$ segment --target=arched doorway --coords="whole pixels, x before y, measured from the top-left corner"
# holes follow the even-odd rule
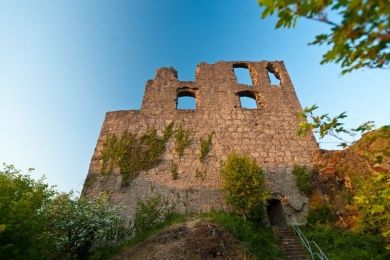
[[[272,199],[267,201],[267,214],[271,225],[274,226],[286,226],[286,223],[282,207],[281,202],[280,200],[276,199]]]

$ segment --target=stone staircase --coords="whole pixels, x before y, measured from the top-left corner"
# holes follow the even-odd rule
[[[278,243],[278,245],[285,255],[285,259],[303,260],[307,260],[309,259],[305,251],[298,238],[288,226],[272,226],[275,231]]]

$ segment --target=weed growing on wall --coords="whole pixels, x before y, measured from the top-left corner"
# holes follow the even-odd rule
[[[202,180],[204,180],[206,176],[207,171],[205,170],[207,169],[202,170],[196,169],[196,172],[195,177],[200,178]]]
[[[88,175],[86,179],[85,180],[84,186],[87,188],[89,188],[93,186],[96,181],[96,176],[94,176]]]
[[[150,169],[157,165],[161,161],[161,156],[165,151],[166,144],[172,135],[173,133],[173,123],[170,123],[165,129],[162,137],[158,136],[155,129],[148,130],[145,134],[140,137],[138,137],[131,133],[125,131],[121,136],[109,135],[104,143],[101,157],[102,161],[101,173],[106,174],[112,173],[113,167],[119,167],[122,178],[122,183],[127,184],[135,178],[140,171]]]
[[[173,134],[174,130],[173,127],[174,129],[174,122],[172,122],[167,126],[165,128],[163,134],[163,140],[166,142],[170,139]]]
[[[133,143],[135,137],[131,133],[125,132],[119,137],[113,134],[112,135],[108,135],[103,145],[103,149],[101,153],[101,158],[102,162],[101,171],[102,174],[108,174],[112,172],[114,166],[118,164],[122,155],[123,151],[126,147],[125,146]]]
[[[306,195],[310,195],[312,191],[313,187],[312,180],[312,171],[305,166],[294,165],[294,167],[292,173],[294,177],[294,180],[299,190]]]
[[[180,124],[174,132],[175,145],[175,149],[179,156],[180,157],[182,157],[184,153],[184,149],[190,144],[191,139],[190,135],[191,131],[188,129],[184,129],[181,124]]]
[[[173,180],[177,180],[178,178],[178,168],[177,164],[173,163],[172,164],[170,172],[171,170],[171,176]]]
[[[212,141],[213,133],[210,133],[205,139],[201,138],[200,143],[200,151],[201,153],[199,158],[201,162],[204,162],[209,152],[211,151],[212,147]]]

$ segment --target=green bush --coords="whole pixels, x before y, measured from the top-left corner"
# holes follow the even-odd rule
[[[265,206],[261,204],[258,204],[256,205],[250,209],[247,215],[247,220],[256,225],[264,226],[267,222],[268,224],[268,219],[266,213]]]
[[[380,234],[385,242],[386,243],[386,247],[390,252],[390,198],[390,174],[386,173],[377,173],[370,177],[372,178],[361,183],[354,197],[354,201],[362,216],[362,220],[360,222],[361,230],[374,234]]]
[[[167,216],[163,222],[156,223],[152,228],[133,234],[130,239],[118,245],[105,245],[98,247],[89,255],[87,259],[93,260],[110,259],[120,252],[124,248],[126,248],[134,246],[145,240],[149,237],[157,233],[163,229],[174,224],[186,222],[186,216],[175,213],[172,213]]]
[[[257,164],[255,160],[248,156],[243,155],[231,154],[224,163],[221,169],[221,174],[226,201],[236,210],[246,217],[253,208],[259,205],[264,205],[269,195],[264,186],[265,182],[263,171]]]
[[[90,200],[83,198],[75,200],[71,198],[71,194],[61,194],[52,201],[44,211],[45,219],[45,231],[42,235],[47,243],[45,250],[45,254],[47,258],[72,258],[83,259],[90,253],[92,246],[98,244],[102,245],[120,241],[129,234],[126,228],[126,224],[122,218],[122,208],[119,206],[111,206],[107,196],[102,195],[94,200]]]
[[[329,207],[321,207],[323,208],[313,209],[315,210],[310,210],[307,220],[308,224],[311,225],[322,224],[333,223],[334,217],[332,211]]]
[[[256,259],[282,259],[283,254],[277,246],[276,240],[275,236],[271,227],[257,224],[246,220],[241,216],[229,213],[219,212],[204,213],[204,217],[212,218],[212,221],[224,227],[232,233],[236,239],[240,241],[245,250]]]
[[[174,207],[169,204],[168,200],[161,196],[157,196],[145,200],[141,200],[137,202],[136,211],[134,217],[133,228],[134,234],[138,234],[152,229],[159,224],[163,222],[171,216],[174,212]]]
[[[123,220],[120,207],[114,207],[110,206],[108,198],[104,196],[92,201],[85,199],[78,199],[72,198],[71,194],[59,194],[41,180],[35,181],[28,175],[23,175],[12,166],[6,166],[0,172],[0,259],[53,259],[84,258],[90,251],[93,245],[101,245],[115,243],[127,235]]]
[[[307,195],[310,195],[312,191],[313,187],[312,180],[312,171],[305,166],[294,165],[292,173],[294,177],[294,180],[299,190],[303,193]]]
[[[337,227],[332,227],[324,225],[317,225],[313,226],[309,226],[302,228],[302,229],[309,241],[314,240],[320,247],[328,258],[337,260],[338,259],[342,260],[347,259],[355,260],[376,259],[389,259],[389,254],[385,252],[384,246],[380,237],[374,235],[344,230]]]
[[[42,237],[46,224],[44,219],[43,210],[47,204],[55,194],[54,190],[41,180],[37,181],[33,179],[28,175],[22,173],[11,165],[4,165],[0,171],[0,258],[5,259],[37,259],[41,257],[41,250],[44,246],[44,241]]]

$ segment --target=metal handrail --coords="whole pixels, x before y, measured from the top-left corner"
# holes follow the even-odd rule
[[[315,260],[317,256],[319,260],[328,260],[328,259],[325,255],[321,249],[315,241],[310,241],[308,240],[300,229],[298,225],[294,224],[292,226],[294,232],[299,238],[301,242],[301,243],[306,249],[309,253],[311,257],[311,259]]]

